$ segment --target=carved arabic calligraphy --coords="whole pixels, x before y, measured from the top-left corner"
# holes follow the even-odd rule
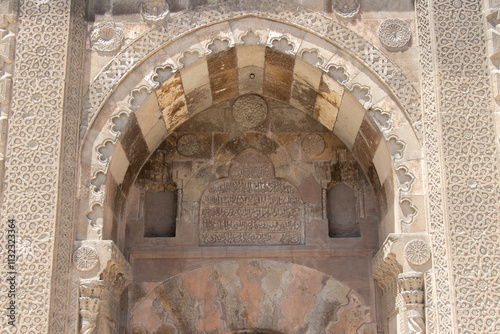
[[[248,150],[239,155],[230,167],[229,178],[216,181],[209,185],[201,198],[200,227],[200,244],[205,245],[261,245],[284,244],[304,244],[304,204],[297,188],[288,181],[275,178],[272,162],[263,154],[253,150]]]

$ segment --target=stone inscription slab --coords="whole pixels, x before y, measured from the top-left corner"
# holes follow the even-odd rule
[[[209,185],[202,196],[200,211],[200,245],[263,245],[304,244],[304,204],[297,188],[288,181],[275,178],[273,165],[267,156],[254,150],[248,150],[239,155],[233,162],[229,170],[229,178],[216,181]]]

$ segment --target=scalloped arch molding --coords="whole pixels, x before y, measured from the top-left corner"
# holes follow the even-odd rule
[[[160,26],[150,30],[133,41],[116,56],[95,79],[89,88],[87,108],[88,123],[92,124],[107,99],[119,83],[123,81],[138,65],[161,50],[165,51],[167,46],[176,40],[181,39],[195,31],[213,24],[226,21],[235,22],[239,19],[249,17],[259,18],[274,23],[280,22],[290,26],[288,32],[296,31],[298,36],[310,34],[323,39],[319,44],[330,43],[358,61],[366,67],[380,80],[382,86],[387,86],[404,111],[419,138],[421,134],[421,121],[420,98],[418,93],[396,65],[392,62],[379,50],[362,37],[346,27],[326,16],[301,7],[279,2],[266,0],[251,0],[243,2],[232,0],[217,4],[207,5],[171,18],[168,27]],[[166,51],[168,57],[178,60],[180,49]],[[289,53],[298,52],[298,44]],[[265,43],[274,36],[262,36],[267,37]],[[241,40],[233,40],[232,43],[241,43]],[[236,24],[234,30],[239,30]]]

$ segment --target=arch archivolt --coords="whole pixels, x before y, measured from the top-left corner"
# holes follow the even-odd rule
[[[336,134],[350,150],[354,147],[361,130],[366,129],[368,123],[374,125],[384,144],[377,147],[365,165],[374,164],[381,185],[387,188],[386,200],[390,223],[387,233],[412,229],[418,207],[424,207],[421,187],[415,186],[421,182],[420,147],[416,133],[400,100],[361,62],[346,51],[314,34],[283,23],[255,17],[244,17],[199,29],[185,37],[167,44],[149,56],[123,77],[121,82],[98,107],[95,103],[89,112],[90,123],[82,149],[82,183],[91,185],[88,192],[89,205],[82,207],[82,214],[90,224],[86,234],[92,238],[101,238],[102,215],[112,216],[113,207],[106,212],[105,198],[110,198],[109,189],[104,186],[102,175],[111,173],[113,179],[119,186],[124,180],[128,170],[116,166],[124,167],[130,154],[125,146],[132,144],[123,131],[142,132],[147,153],[152,152],[167,135],[186,120],[214,104],[244,94],[255,93],[286,103],[312,116]],[[90,88],[91,101],[95,101],[94,89],[105,73],[101,73]],[[289,80],[273,81],[272,75],[283,75]],[[399,205],[393,203],[394,194],[399,192]],[[285,60],[288,68],[275,67]],[[219,62],[232,68],[216,68]],[[222,78],[225,85],[218,87],[218,78]],[[397,224],[400,215],[403,225]],[[420,221],[418,230],[424,227]]]
[[[365,301],[352,288],[321,272],[300,265],[268,260],[247,259],[235,261],[226,261],[185,272],[153,285],[149,283],[138,285],[137,290],[148,289],[149,294],[139,301],[136,308],[131,312],[131,327],[137,331],[152,332],[159,327],[166,332],[175,329],[183,333],[269,333],[376,333],[376,321]],[[295,294],[297,290],[302,291],[299,297]],[[143,316],[148,311],[148,317]]]
[[[227,36],[211,38],[204,53],[194,52],[192,47],[179,54],[176,61],[159,51],[126,77],[106,102],[88,131],[82,152],[83,171],[82,182],[90,185],[88,193],[89,205],[81,210],[89,224],[86,237],[102,239],[103,217],[115,217],[118,210],[116,195],[124,196],[144,162],[159,144],[180,125],[212,105],[249,93],[256,94],[288,104],[311,116],[341,139],[365,169],[365,174],[375,179],[376,192],[383,191],[385,213],[382,235],[393,232],[421,230],[425,225],[414,224],[418,217],[418,207],[424,208],[421,192],[420,150],[415,133],[394,97],[378,82],[361,72],[363,67],[349,58],[343,59],[340,52],[327,54],[326,49],[315,48],[309,38],[300,57],[286,51],[286,43],[300,43],[286,35],[271,39],[271,45],[245,44],[232,47],[230,42],[214,43],[227,40]],[[259,33],[251,28],[243,29],[240,22],[240,36],[256,38]],[[319,69],[310,59],[330,58],[328,63]],[[368,157],[359,147],[369,148]],[[200,29],[198,33],[203,36],[208,33]],[[183,65],[184,59],[188,59],[187,54],[192,57]],[[273,76],[282,79],[274,81]]]

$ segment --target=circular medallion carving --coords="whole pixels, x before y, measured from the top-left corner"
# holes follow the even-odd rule
[[[190,157],[198,153],[200,149],[201,145],[199,138],[194,135],[188,134],[179,138],[177,144],[177,149],[180,154],[185,156]]]
[[[421,240],[413,240],[408,242],[405,248],[405,256],[409,263],[416,265],[422,265],[429,261],[430,257],[430,251],[429,247],[425,241]]]
[[[141,14],[144,20],[148,23],[161,23],[167,19],[170,15],[169,6],[164,0],[150,0],[145,3],[141,4]]]
[[[252,128],[258,125],[266,119],[267,115],[267,105],[263,98],[257,95],[245,95],[238,98],[233,105],[233,109],[232,113],[235,120],[242,126],[246,128]]]
[[[351,18],[353,17],[359,12],[360,6],[359,2],[356,0],[334,0],[332,4],[332,7],[335,13],[341,17],[346,18]]]
[[[411,37],[411,31],[410,27],[408,23],[400,19],[388,19],[383,21],[378,30],[379,38],[383,45],[393,48],[399,48],[403,47],[410,41]]]
[[[302,142],[302,147],[304,152],[309,154],[312,155],[319,155],[325,151],[326,145],[324,140],[323,137],[317,134],[309,134],[304,137],[304,138]]]
[[[74,252],[73,257],[73,262],[76,268],[80,271],[86,272],[90,271],[95,268],[99,261],[98,255],[96,251],[93,247],[87,246],[81,246]]]
[[[93,28],[91,35],[91,41],[94,48],[99,51],[103,51],[108,52],[117,50],[121,45],[122,41],[124,38],[124,34],[122,29],[116,27],[115,23],[111,22],[102,22]]]

